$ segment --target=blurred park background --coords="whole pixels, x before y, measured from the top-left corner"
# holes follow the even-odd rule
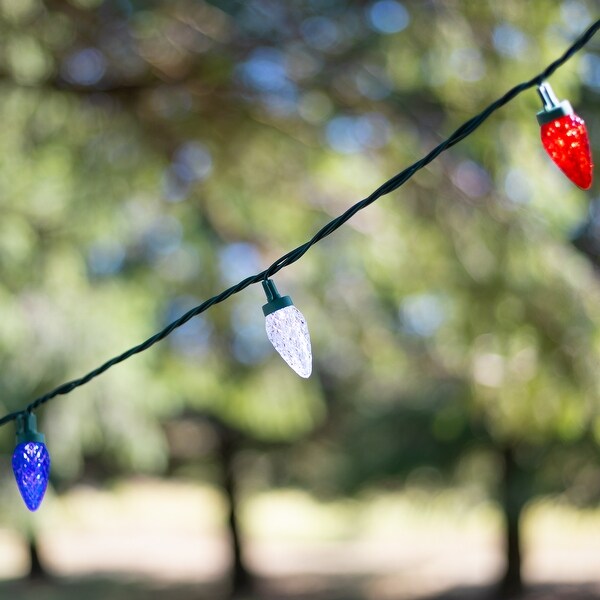
[[[457,146],[274,278],[307,318],[313,343],[314,376],[302,381],[284,364],[265,338],[261,286],[253,286],[183,326],[159,345],[38,411],[53,462],[51,484],[40,511],[30,515],[21,502],[10,467],[15,428],[0,429],[0,597],[9,599],[108,598],[335,598],[341,600],[510,596],[524,588],[528,598],[600,598],[600,207],[596,186],[584,193],[564,178],[542,150],[535,114],[542,107],[534,90],[522,94]],[[269,264],[428,150],[509,88],[539,72],[600,15],[594,0],[403,0],[214,0],[0,0],[0,408],[3,415],[144,339],[193,306]],[[597,161],[600,156],[600,40],[600,35],[550,79],[555,91],[586,120]]]

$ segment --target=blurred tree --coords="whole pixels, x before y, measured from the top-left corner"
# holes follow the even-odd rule
[[[592,20],[592,1],[490,3],[377,0],[371,2],[250,0],[246,2],[95,0],[2,0],[0,7],[0,113],[5,126],[0,142],[0,303],[4,317],[0,325],[1,399],[10,411],[61,380],[80,373],[150,333],[217,290],[261,269],[403,166],[408,165],[485,104],[553,59]],[[347,490],[405,479],[421,465],[433,465],[458,484],[473,480],[501,499],[506,521],[507,589],[520,587],[519,517],[526,501],[535,495],[566,490],[576,500],[598,435],[597,323],[599,285],[589,267],[563,240],[586,210],[581,194],[562,178],[540,149],[534,114],[538,107],[533,93],[515,101],[470,138],[414,178],[395,197],[379,202],[277,279],[308,318],[318,362],[315,381],[301,383],[273,354],[263,333],[260,290],[251,289],[180,328],[163,345],[54,404],[44,415],[57,490],[79,481],[91,467],[100,480],[134,471],[165,472],[175,452],[168,424],[193,414],[213,414],[221,426],[248,440],[287,444],[304,439],[318,428],[329,444],[300,443],[295,481],[312,481],[316,489]],[[597,149],[598,55],[593,48],[553,77],[557,93],[579,103]],[[235,447],[224,438],[214,449],[224,466],[223,488],[235,506]],[[238,584],[245,583],[235,512],[229,516]],[[469,469],[473,456],[482,457],[483,469]],[[9,449],[12,435],[5,428],[1,443]],[[200,469],[196,476],[219,478]],[[279,453],[266,453],[276,465]]]

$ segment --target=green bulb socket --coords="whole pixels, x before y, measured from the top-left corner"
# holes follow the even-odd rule
[[[265,317],[270,314],[285,307],[294,305],[290,296],[281,296],[276,287],[274,282],[270,279],[262,281],[263,288],[267,297],[268,302],[262,308]]]
[[[45,436],[37,431],[37,420],[35,414],[30,412],[26,412],[19,415],[16,420],[16,443],[18,444],[30,442],[41,443],[45,443]]]
[[[536,114],[539,125],[542,125],[563,117],[575,113],[569,101],[559,101],[553,90],[548,82],[543,82],[538,88],[538,92],[544,104],[544,109]]]

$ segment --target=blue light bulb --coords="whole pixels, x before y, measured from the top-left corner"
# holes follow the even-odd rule
[[[12,459],[12,465],[18,488],[27,508],[31,511],[38,510],[47,488],[50,470],[50,457],[44,442],[44,435],[38,432],[36,428],[36,416],[32,413],[25,413],[17,416],[17,444]]]

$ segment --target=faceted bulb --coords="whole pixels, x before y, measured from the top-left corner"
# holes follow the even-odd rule
[[[27,508],[31,511],[38,510],[47,488],[50,469],[50,457],[44,443],[30,441],[17,444],[12,459],[12,465],[18,488]]]
[[[568,114],[546,123],[541,126],[541,137],[544,148],[553,161],[569,179],[579,187],[585,190],[590,189],[592,182],[592,172],[593,166],[587,131],[584,121],[575,114]]]
[[[295,306],[291,305],[272,312],[266,316],[266,330],[268,338],[276,350],[290,367],[299,375],[304,378],[308,378],[312,371],[312,356],[310,338],[306,321],[301,313]]]

